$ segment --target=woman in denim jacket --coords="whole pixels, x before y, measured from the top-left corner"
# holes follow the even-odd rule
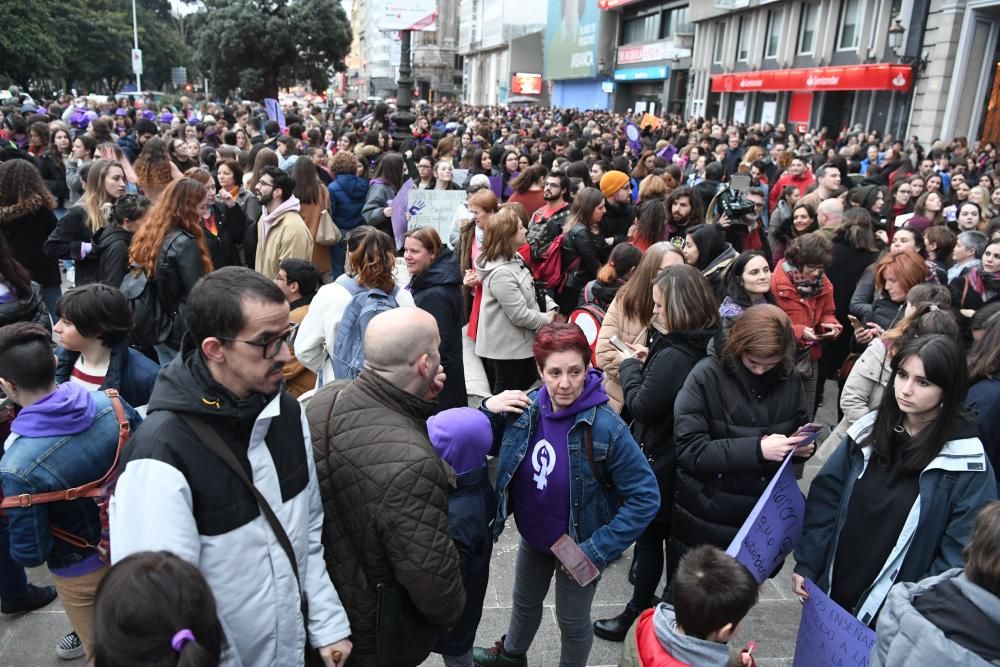
[[[514,390],[501,393],[485,401],[483,409],[490,418],[494,436],[493,454],[498,456],[496,489],[499,502],[493,537],[498,540],[509,514],[513,514],[521,537],[515,575],[512,616],[505,637],[490,649],[475,648],[474,662],[482,667],[526,665],[526,654],[541,621],[543,600],[555,573],[556,585],[556,613],[562,637],[560,666],[585,666],[593,640],[590,612],[597,581],[581,586],[562,567],[549,548],[562,536],[567,534],[596,568],[601,571],[635,541],[655,515],[661,498],[655,477],[627,426],[607,404],[608,398],[601,385],[601,372],[588,369],[590,346],[581,330],[573,324],[550,324],[537,331],[533,351],[544,386],[528,394]]]

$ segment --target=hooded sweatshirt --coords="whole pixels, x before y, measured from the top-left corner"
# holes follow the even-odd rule
[[[485,458],[492,446],[493,437],[489,418],[478,410],[466,407],[459,407],[443,411],[427,419],[428,436],[434,448],[442,459],[453,467],[457,476],[485,465]]]
[[[675,612],[673,606],[661,602],[654,611],[653,619],[655,635],[667,653],[677,660],[688,665],[700,667],[725,667],[729,662],[729,650],[726,644],[716,642],[686,635],[678,630]]]
[[[96,406],[89,392],[78,384],[66,383],[57,387],[52,393],[40,400],[22,409],[11,425],[11,432],[24,437],[46,437],[75,435],[84,431],[92,425],[96,411]]]
[[[568,448],[568,435],[576,420],[578,413],[609,401],[601,382],[603,374],[595,369],[588,369],[580,396],[568,407],[554,412],[547,388],[544,384],[537,395],[540,417],[528,451],[516,470],[511,483],[511,502],[518,531],[530,547],[548,554],[550,548],[563,534],[567,534],[570,515],[570,470]]]

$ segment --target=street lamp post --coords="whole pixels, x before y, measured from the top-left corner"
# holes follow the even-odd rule
[[[397,96],[396,101],[397,111],[392,118],[395,128],[393,137],[399,149],[404,143],[412,138],[411,126],[417,118],[411,111],[412,92],[413,82],[411,76],[411,30],[402,30],[400,34],[401,40],[399,74],[399,78],[397,82]]]
[[[134,39],[134,50],[139,51],[137,25],[137,21],[136,4],[135,0],[132,0],[133,35]],[[139,67],[134,67],[136,79],[136,93],[141,92],[142,89],[141,84],[141,61]]]

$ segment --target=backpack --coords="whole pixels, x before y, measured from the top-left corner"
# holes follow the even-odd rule
[[[56,538],[78,547],[94,549],[106,565],[110,565],[109,524],[108,507],[120,472],[119,467],[124,447],[130,436],[131,426],[118,393],[114,388],[103,391],[110,400],[119,426],[118,443],[114,461],[106,473],[99,479],[74,488],[55,491],[4,497],[0,503],[1,509],[18,508],[25,508],[38,504],[76,500],[86,498],[93,498],[98,507],[101,526],[101,537],[97,544],[91,544],[82,538],[49,523],[49,530]]]
[[[365,360],[364,343],[364,334],[371,319],[377,314],[400,307],[395,297],[400,289],[396,285],[390,295],[376,288],[367,289],[358,284],[356,280],[342,275],[337,281],[352,294],[352,299],[345,311],[338,326],[331,358],[335,379],[355,379],[363,369]]]
[[[542,263],[538,266],[537,279],[547,288],[557,292],[561,292],[566,283],[569,276],[579,266],[581,259],[578,255],[564,271],[562,256],[563,244],[565,233],[559,233],[552,241],[546,250]]]
[[[129,271],[123,279],[120,288],[128,300],[133,316],[133,327],[130,334],[133,344],[151,348],[167,340],[172,328],[173,316],[166,313],[160,301],[154,280],[149,279],[144,268],[136,265],[131,265]]]
[[[568,322],[576,324],[584,332],[592,351],[592,360],[596,365],[596,345],[599,332],[607,310],[597,301],[593,293],[594,280],[585,285],[582,297],[582,303],[569,315]]]

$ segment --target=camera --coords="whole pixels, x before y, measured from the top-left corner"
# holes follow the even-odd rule
[[[715,198],[715,213],[716,218],[726,215],[730,221],[731,226],[749,229],[756,218],[757,213],[754,202],[746,198],[742,192],[729,185],[724,185]]]

